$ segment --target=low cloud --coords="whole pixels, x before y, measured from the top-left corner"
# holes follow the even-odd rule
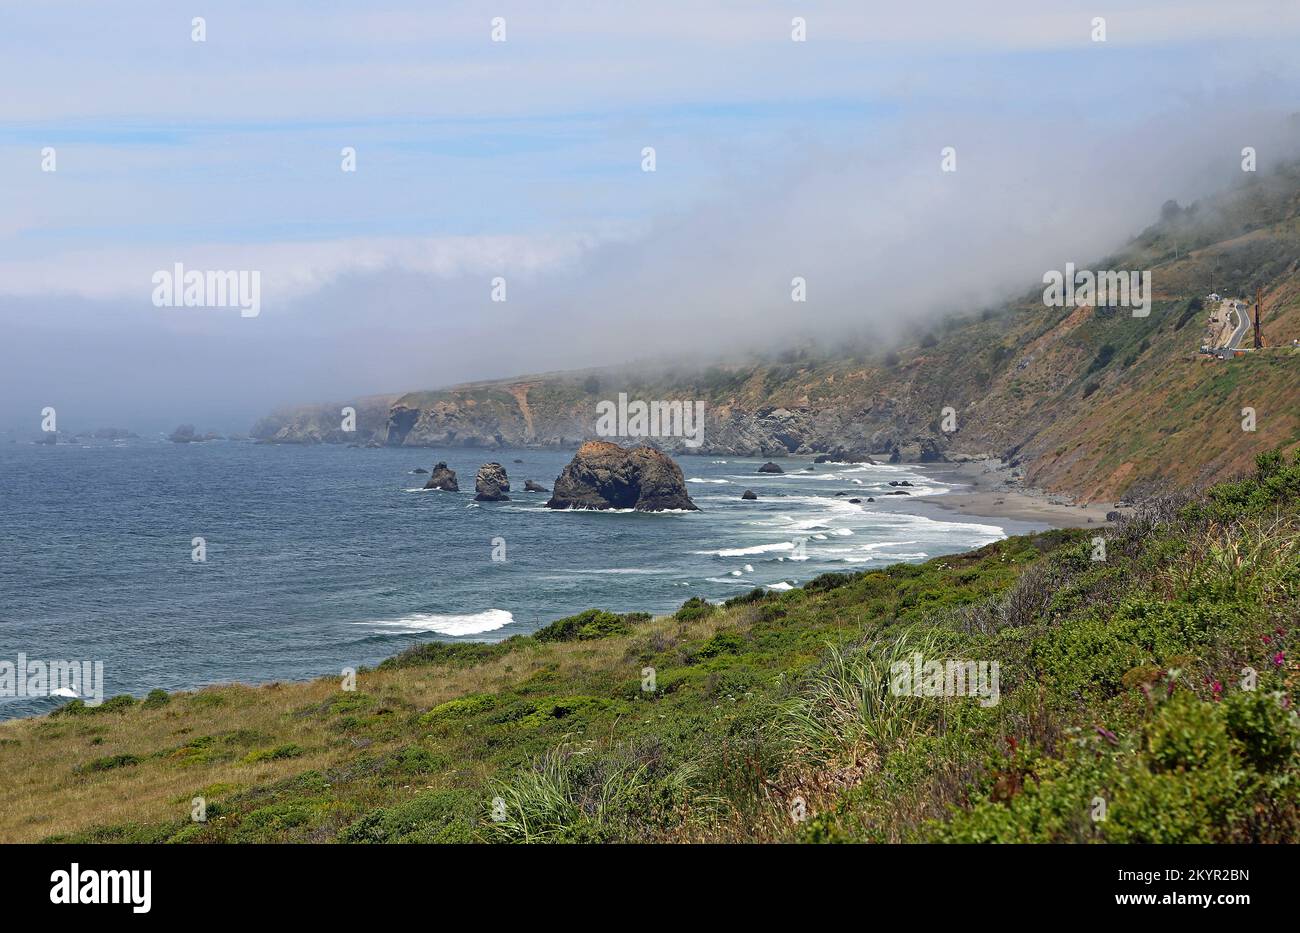
[[[65,46],[113,80],[88,81],[83,67],[52,71],[0,131],[0,177],[18,178],[0,228],[0,425],[33,426],[41,406],[60,405],[60,422],[78,430],[106,425],[240,430],[278,404],[440,386],[466,380],[629,361],[734,356],[806,339],[864,339],[884,347],[944,314],[975,309],[1035,286],[1044,271],[1100,259],[1151,222],[1165,199],[1187,202],[1239,180],[1241,147],[1257,148],[1261,173],[1294,153],[1295,35],[1300,7],[1254,0],[1234,12],[1210,2],[1133,4],[1108,19],[1107,44],[1088,41],[1089,5],[1072,2],[1046,12],[1029,0],[994,17],[962,2],[915,14],[834,4],[809,8],[809,44],[788,41],[789,5],[776,2],[650,13],[562,3],[542,18],[529,5],[506,5],[512,44],[493,48],[479,8],[455,3],[440,14],[398,4],[381,12],[232,10],[210,19],[208,46],[196,50],[162,6],[133,6],[132,48],[103,45],[93,9]],[[153,308],[151,275],[180,261],[188,269],[261,271],[261,314],[246,319],[234,308]],[[38,73],[59,17],[42,6],[18,14],[0,74]],[[35,157],[47,140],[59,147],[59,174],[39,174]],[[341,146],[358,146],[361,169],[346,176],[338,165]],[[642,145],[658,146],[658,172],[637,170]],[[941,172],[941,151],[954,146],[958,171]],[[806,280],[807,302],[791,302],[793,278]],[[494,278],[505,278],[508,301],[492,301]]]

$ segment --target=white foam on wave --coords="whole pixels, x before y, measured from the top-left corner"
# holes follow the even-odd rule
[[[716,551],[700,551],[694,553],[712,555],[720,557],[739,557],[794,550],[793,542],[785,541],[742,548],[726,548]]]
[[[781,591],[792,590],[793,584],[783,581],[773,584],[768,584],[767,588],[772,590]]]
[[[890,547],[913,545],[919,543],[914,540],[908,540],[906,541],[888,541],[868,543],[860,546],[860,550],[867,551],[872,551]]]
[[[904,512],[897,512],[890,516],[892,524],[909,526],[910,531],[933,535],[937,537],[960,533],[989,539],[977,544],[971,544],[972,549],[1006,537],[1003,527],[997,525],[969,522],[961,522],[947,521]]]
[[[892,563],[908,560],[923,560],[931,556],[926,552],[914,552],[894,553],[878,552],[876,553],[861,553],[851,554],[838,558],[841,562],[856,564],[864,564],[873,562]]]
[[[730,484],[730,480],[724,479],[711,479],[694,477],[686,480],[688,483],[711,484]]]
[[[600,575],[649,575],[671,573],[675,571],[668,568],[661,569],[655,568],[618,568],[596,569],[562,569],[556,571],[560,573],[583,575],[595,574]]]
[[[513,616],[508,610],[490,609],[478,613],[456,614],[417,613],[397,619],[354,623],[355,624],[387,629],[394,632],[416,632],[425,631],[454,636],[464,636],[477,634],[501,628],[513,622]]]
[[[609,508],[605,509],[587,508],[569,508],[563,509],[547,508],[538,502],[535,506],[528,508],[520,508],[519,511],[527,511],[533,513],[547,513],[557,515],[633,515],[652,516],[675,515],[701,515],[700,510],[674,509],[665,509],[654,511],[638,510],[634,508]]]

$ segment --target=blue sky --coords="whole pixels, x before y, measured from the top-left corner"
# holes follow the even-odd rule
[[[252,366],[219,401],[181,392],[175,405],[234,420],[294,398],[417,387],[672,350],[673,342],[627,336],[619,322],[661,317],[732,342],[737,329],[781,335],[874,322],[883,332],[1034,278],[1044,263],[1083,262],[1139,229],[1167,196],[1188,199],[1231,178],[1242,145],[1260,146],[1262,166],[1287,152],[1286,115],[1296,110],[1300,5],[1289,0],[1094,2],[1015,0],[983,5],[943,0],[913,7],[867,2],[448,2],[444,3],[4,3],[0,36],[0,318],[14,347],[0,405],[1,423],[76,382],[71,404],[101,419],[163,395],[177,371],[154,361],[177,353],[198,361],[227,339]],[[150,273],[177,260],[194,267],[261,269],[267,296],[264,319],[243,328],[228,316],[170,317],[150,304]],[[89,330],[131,362],[99,384],[70,376]],[[791,273],[815,270],[818,297],[795,320],[781,303]],[[886,279],[901,274],[935,283],[904,302],[878,299]],[[515,282],[510,310],[482,306],[486,280],[499,273]],[[484,342],[485,312],[534,338]],[[295,369],[288,348],[310,345],[331,366]],[[950,178],[937,173],[940,148],[956,145],[961,168]],[[339,171],[342,147],[356,147],[358,172]],[[809,40],[791,42],[791,17],[805,17]],[[41,148],[56,148],[58,171],[41,172]],[[207,41],[191,42],[191,17],[206,18]],[[657,172],[641,172],[642,147],[656,148]],[[1092,42],[1093,17],[1106,17],[1107,42]],[[506,42],[490,41],[494,16],[506,18]],[[29,363],[50,353],[67,363],[42,369]],[[358,314],[376,342],[356,336]]]

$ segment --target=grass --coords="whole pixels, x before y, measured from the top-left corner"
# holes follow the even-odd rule
[[[1152,499],[1106,534],[1106,560],[1094,560],[1090,532],[1061,531],[1011,538],[967,554],[855,573],[828,574],[787,593],[756,591],[718,605],[691,599],[674,615],[656,618],[591,610],[502,644],[420,645],[358,675],[355,692],[333,679],[113,699],[95,710],[74,703],[47,717],[0,723],[0,841],[239,843],[844,841],[1221,842],[1295,841],[1299,832],[1296,705],[1300,676],[1289,642],[1300,607],[1300,465],[1265,455],[1252,475],[1197,495]],[[1001,702],[987,707],[971,698],[896,696],[889,688],[890,667],[918,652],[925,658],[998,661]],[[193,820],[198,797],[207,820]]]

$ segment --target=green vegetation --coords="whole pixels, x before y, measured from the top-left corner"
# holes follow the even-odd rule
[[[757,590],[716,605],[696,598],[662,619],[590,610],[497,645],[422,645],[359,675],[357,692],[341,691],[337,682],[222,688],[89,709],[72,703],[50,717],[0,725],[13,788],[0,803],[0,838],[131,842],[562,842],[623,841],[1289,842],[1300,840],[1299,671],[1289,642],[1300,607],[1300,464],[1273,453],[1260,456],[1254,474],[1193,497],[1161,497],[1104,532],[1104,560],[1088,531],[1056,531],[1004,540],[971,553],[856,573],[827,574],[784,594]],[[894,671],[917,658],[999,663],[997,703],[970,696],[908,695],[894,690]],[[207,822],[188,818],[195,795],[207,801]],[[53,815],[82,822],[43,832]]]

